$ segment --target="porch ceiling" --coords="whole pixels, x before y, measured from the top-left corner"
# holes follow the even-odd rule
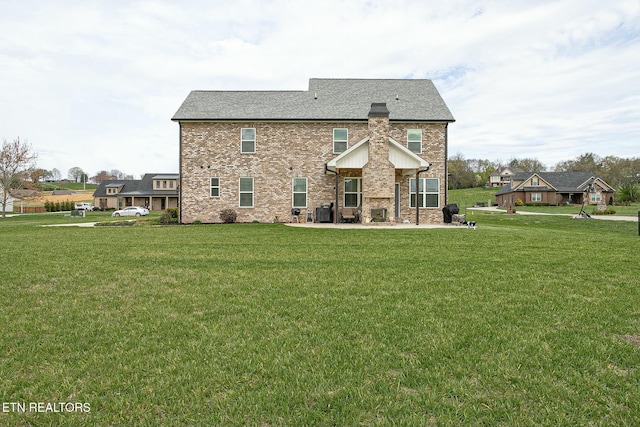
[[[327,169],[333,171],[344,168],[361,169],[368,161],[369,138],[367,137],[351,147],[327,163]],[[393,139],[389,137],[389,161],[393,164],[396,169],[407,169],[411,170],[428,168],[431,165],[426,161]]]

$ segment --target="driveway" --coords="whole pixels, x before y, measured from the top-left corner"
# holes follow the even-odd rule
[[[619,221],[623,221],[638,222],[638,216],[608,215],[591,215],[592,219],[604,220]],[[563,216],[574,217],[578,214],[564,214],[542,213],[531,212],[517,211],[516,209],[516,214],[525,215],[540,215]],[[487,211],[499,212],[506,213],[506,211],[493,206],[491,207],[477,207],[467,208],[468,210]]]

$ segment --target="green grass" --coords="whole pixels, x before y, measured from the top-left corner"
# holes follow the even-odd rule
[[[43,191],[50,191],[58,189],[63,190],[72,190],[76,191],[85,190],[95,190],[98,186],[97,184],[77,182],[71,182],[61,181],[59,182],[39,182],[38,187]]]
[[[500,189],[496,188],[491,188],[477,187],[475,188],[448,190],[448,203],[456,203],[462,212],[466,208],[474,206],[479,203],[489,204],[489,206],[495,204],[495,193]]]
[[[39,226],[73,220],[59,215],[21,216],[0,220],[2,280],[0,299],[0,393],[3,402],[89,402],[91,413],[30,413],[0,412],[0,425],[504,425],[640,425],[640,346],[632,341],[640,336],[639,238],[636,223],[574,220],[569,218],[472,212],[479,229],[308,229],[269,224],[76,228]]]

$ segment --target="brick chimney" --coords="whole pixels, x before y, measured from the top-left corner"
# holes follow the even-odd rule
[[[363,198],[362,215],[366,218],[370,218],[374,220],[380,220],[382,211],[386,212],[385,218],[387,222],[392,220],[395,186],[395,169],[389,160],[389,117],[390,113],[385,103],[372,103],[368,116],[369,147],[368,160],[362,171],[363,184]]]

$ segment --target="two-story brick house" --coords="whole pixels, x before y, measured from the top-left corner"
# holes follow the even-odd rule
[[[361,221],[416,221],[416,187],[420,222],[442,223],[442,208],[446,202],[447,127],[454,119],[431,80],[387,79],[310,79],[308,91],[192,91],[172,119],[180,125],[180,205],[181,222],[220,222],[220,211],[227,208],[235,209],[240,222],[290,221],[292,208],[300,209],[300,219],[304,221],[310,213],[317,221],[318,206],[333,206],[333,221],[338,221],[344,208],[358,210]]]

